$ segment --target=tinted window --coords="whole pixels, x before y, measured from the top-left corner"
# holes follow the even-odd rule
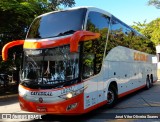
[[[77,10],[63,11],[49,14],[42,16],[34,20],[34,21],[30,28],[27,38],[47,38],[52,37],[61,36],[74,33],[74,32],[78,30],[82,30],[83,22],[85,18],[86,9],[79,9]]]
[[[36,87],[43,88],[47,88],[62,87],[76,83],[79,75],[79,52],[75,53],[72,53],[71,54],[69,45],[64,45],[62,46],[48,49],[32,50],[25,50],[24,53],[23,74],[22,72],[21,76],[22,84],[30,88],[38,88]]]
[[[95,32],[96,33],[100,33],[100,38],[93,40],[88,41],[83,43],[83,78],[87,78],[91,76],[99,73],[101,69],[104,53],[107,37],[108,30],[109,24],[109,17],[100,13],[96,12],[90,12],[88,16],[87,25],[87,31]]]
[[[113,48],[117,46],[122,46],[137,50],[148,53],[153,53],[154,51],[154,44],[149,40],[125,24],[117,19],[113,17],[111,21],[111,25],[110,29],[109,40],[107,44],[107,52],[106,54]]]
[[[107,52],[106,54],[113,48],[117,46],[124,46],[130,48],[131,44],[130,46],[130,42],[132,37],[132,32],[130,28],[123,23],[116,19],[112,19],[111,22],[110,32],[109,36],[109,40],[107,44]]]

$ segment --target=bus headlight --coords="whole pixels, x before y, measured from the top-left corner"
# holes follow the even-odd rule
[[[66,94],[66,98],[68,98],[68,99],[73,97],[73,94],[69,92],[69,93]]]
[[[75,94],[70,92],[69,93],[59,96],[61,98],[66,99],[66,100],[71,98],[75,96]]]
[[[27,94],[27,90],[24,89],[20,87],[18,88],[19,94],[19,95],[23,97],[24,96]]]
[[[78,95],[79,95],[84,92],[84,90],[88,87],[86,86],[84,87],[83,87],[77,90],[71,91],[65,94],[63,94],[57,97],[63,98],[61,99],[66,99],[66,100],[74,97]]]

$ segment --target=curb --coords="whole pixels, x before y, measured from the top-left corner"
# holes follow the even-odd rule
[[[14,94],[10,95],[0,96],[0,101],[6,100],[10,98],[16,98],[17,97],[18,99],[18,94]]]

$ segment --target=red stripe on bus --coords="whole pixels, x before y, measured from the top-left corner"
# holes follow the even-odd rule
[[[118,95],[118,98],[120,98],[134,92],[141,89],[145,87],[147,85],[143,85],[141,86],[136,88],[123,93]]]
[[[59,102],[58,101],[53,103],[48,103],[32,102],[28,101],[23,98],[24,97],[19,96],[19,101],[21,109],[25,111],[35,112],[48,114],[52,114],[67,115],[78,115],[83,113],[84,112],[84,108],[83,104],[84,99],[82,98],[84,98],[84,94],[83,93],[81,94],[76,96],[67,100],[66,100]],[[77,106],[74,108],[70,110],[67,110],[67,107],[70,105],[74,104],[77,103]],[[38,109],[40,110],[41,108],[45,110],[46,111],[38,111]]]
[[[107,100],[106,100],[102,102],[92,106],[84,110],[83,114],[86,113],[87,113],[100,107],[106,104],[107,104]]]
[[[155,81],[152,82],[155,83],[159,80],[155,80]]]

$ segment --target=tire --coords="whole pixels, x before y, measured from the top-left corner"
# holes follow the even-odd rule
[[[107,97],[107,102],[108,100],[107,105],[107,107],[111,108],[114,107],[117,101],[117,90],[114,86],[110,86],[108,90]]]
[[[153,85],[153,75],[151,73],[150,80],[150,87],[154,86]]]
[[[148,90],[151,86],[150,79],[147,75],[146,82],[146,87],[144,87]]]

